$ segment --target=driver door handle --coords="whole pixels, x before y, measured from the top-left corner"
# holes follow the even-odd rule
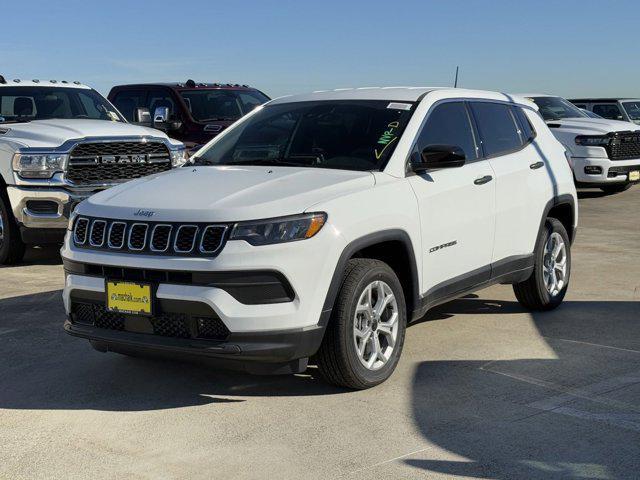
[[[482,185],[487,183],[491,181],[494,178],[490,175],[487,175],[476,179],[474,182],[475,185]]]
[[[544,162],[540,161],[532,164],[530,164],[530,168],[532,169],[536,169],[540,168],[544,166]]]

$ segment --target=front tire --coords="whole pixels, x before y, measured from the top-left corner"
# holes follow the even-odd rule
[[[629,189],[632,185],[631,183],[628,183],[624,184],[620,184],[605,186],[601,187],[601,189],[604,193],[608,194],[612,194],[621,193]]]
[[[8,198],[4,191],[0,191],[0,265],[9,265],[17,263],[23,259],[25,251],[25,246],[22,240],[18,226],[13,216]]]
[[[353,259],[348,262],[328,327],[317,355],[317,363],[321,376],[328,382],[336,385],[354,389],[366,389],[381,383],[391,376],[400,358],[404,341],[407,320],[406,305],[402,287],[394,271],[386,264],[378,260],[368,259]]]
[[[523,306],[531,310],[542,311],[552,310],[562,303],[568,289],[571,267],[571,261],[570,242],[566,230],[561,222],[554,218],[548,218],[539,236],[534,254],[535,258],[534,269],[531,275],[527,280],[513,285],[513,289],[517,299]]]

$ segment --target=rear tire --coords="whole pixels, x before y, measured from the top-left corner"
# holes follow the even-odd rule
[[[4,191],[0,191],[0,265],[11,265],[19,262],[23,259],[25,251],[25,245],[22,240],[18,226],[13,216],[8,198]]]
[[[407,320],[406,305],[402,287],[395,273],[386,263],[371,259],[353,259],[348,262],[343,279],[322,344],[316,356],[317,364],[321,376],[328,382],[336,385],[354,389],[366,389],[381,383],[391,376],[400,358],[404,341]]]
[[[629,189],[632,185],[631,183],[626,183],[628,184],[621,184],[606,186],[601,187],[601,190],[607,194],[614,194],[623,192]]]
[[[535,260],[533,272],[527,280],[513,285],[515,295],[520,304],[530,310],[545,311],[554,309],[562,302],[566,294],[569,283],[571,267],[571,261],[570,242],[566,230],[561,222],[554,218],[548,218],[539,236],[534,254]]]

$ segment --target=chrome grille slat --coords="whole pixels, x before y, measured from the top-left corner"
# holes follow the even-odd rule
[[[189,253],[194,250],[197,238],[198,230],[198,226],[194,225],[181,225],[178,229],[176,233],[173,246],[175,251],[178,253]]]
[[[95,250],[114,251],[131,254],[144,254],[187,256],[201,256],[214,257],[223,249],[227,239],[230,225],[220,224],[192,224],[148,222],[85,217],[79,216],[76,220],[73,228],[72,241],[76,247]]]
[[[126,235],[127,225],[125,222],[112,222],[109,228],[108,243],[109,248],[114,249],[119,249],[123,248]]]
[[[128,237],[128,246],[129,250],[136,251],[140,251],[144,250],[146,244],[148,228],[148,224],[142,223],[135,223],[131,225]]]
[[[87,239],[89,220],[85,218],[78,218],[75,224],[74,233],[74,242],[78,245],[82,245],[86,243]]]
[[[89,237],[89,244],[94,247],[101,247],[104,245],[106,232],[107,222],[104,220],[97,219],[92,222]]]
[[[222,247],[223,243],[222,239],[224,238],[228,228],[227,226],[220,226],[210,225],[204,228],[199,245],[199,252],[206,254],[214,254]]]
[[[171,241],[172,226],[168,224],[158,224],[153,227],[151,236],[150,245],[150,250],[157,253],[166,252],[169,248]]]

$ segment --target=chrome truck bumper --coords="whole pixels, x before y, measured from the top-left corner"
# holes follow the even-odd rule
[[[88,192],[74,193],[63,189],[45,188],[31,188],[8,186],[7,191],[14,216],[19,225],[27,228],[66,229],[70,214],[77,204],[89,196]]]

